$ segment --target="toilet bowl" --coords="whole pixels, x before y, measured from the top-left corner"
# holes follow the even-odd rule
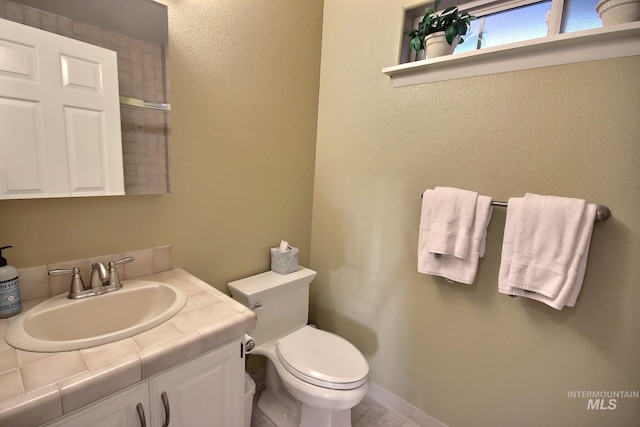
[[[260,354],[267,358],[266,388],[258,399],[258,407],[278,427],[300,426],[309,427],[336,427],[351,426],[350,409],[361,402],[369,389],[368,364],[365,358],[351,343],[336,335],[307,326],[277,340],[255,347],[252,354]]]
[[[232,282],[228,286],[234,299],[253,309],[258,317],[256,329],[251,333],[257,343],[251,354],[263,355],[266,359],[265,387],[258,399],[258,407],[277,427],[351,427],[351,409],[363,400],[369,388],[368,364],[365,358],[355,346],[340,336],[307,325],[309,285],[316,275],[314,271],[301,267],[297,272],[286,275],[269,272]]]

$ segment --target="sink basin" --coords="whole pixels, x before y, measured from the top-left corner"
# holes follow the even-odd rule
[[[68,299],[66,294],[57,295],[39,304],[16,318],[10,325],[5,335],[6,342],[16,348],[29,351],[42,352],[53,352],[75,350],[105,344],[129,337],[153,328],[174,316],[186,303],[187,295],[181,290],[159,282],[135,280],[122,281],[123,288],[118,290],[95,296],[74,300]]]

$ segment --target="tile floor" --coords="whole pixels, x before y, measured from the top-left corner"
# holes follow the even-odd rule
[[[352,427],[420,427],[415,424],[407,420],[398,414],[386,408],[368,397],[365,397],[364,401],[352,409]],[[262,414],[255,403],[257,399],[254,399],[251,427],[275,427],[275,425]]]

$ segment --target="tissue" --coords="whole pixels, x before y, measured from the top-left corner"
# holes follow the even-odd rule
[[[287,241],[282,240],[279,247],[271,248],[271,270],[280,274],[287,274],[292,273],[298,270],[298,248],[289,246]]]

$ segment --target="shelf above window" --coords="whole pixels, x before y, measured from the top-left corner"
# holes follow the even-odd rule
[[[596,60],[640,55],[640,21],[626,24],[622,24],[563,34],[498,46],[436,58],[412,62],[385,68],[381,72],[391,77],[393,86],[399,87],[499,73]]]

